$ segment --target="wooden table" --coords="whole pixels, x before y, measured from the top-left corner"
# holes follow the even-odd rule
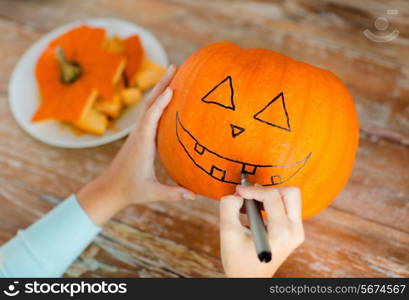
[[[20,55],[45,32],[70,21],[92,17],[114,17],[126,19],[142,25],[152,31],[163,43],[173,62],[179,64],[192,52],[202,46],[217,40],[229,40],[245,47],[260,47],[269,48],[331,70],[345,81],[353,94],[359,111],[361,127],[360,145],[354,170],[347,187],[331,206],[320,214],[305,221],[306,241],[280,268],[277,275],[282,277],[301,276],[311,277],[360,276],[409,276],[409,15],[409,4],[402,1],[304,0],[295,1],[157,0],[130,0],[120,1],[96,0],[44,1],[0,0],[0,243],[7,241],[20,228],[24,228],[36,220],[67,196],[76,191],[104,169],[121,146],[123,140],[92,149],[70,150],[50,147],[33,139],[20,128],[10,113],[7,96],[7,86],[10,74]],[[206,199],[200,199],[194,202],[160,203],[131,207],[118,215],[104,227],[103,231],[67,272],[66,276],[204,277],[223,276],[218,242],[218,202]],[[366,38],[362,32],[366,29],[374,29],[374,20],[380,16],[387,16],[391,23],[389,30],[396,28],[400,31],[399,37],[388,43],[376,43]],[[387,15],[387,9],[398,9],[399,15]],[[158,165],[158,172],[164,177],[163,170]]]

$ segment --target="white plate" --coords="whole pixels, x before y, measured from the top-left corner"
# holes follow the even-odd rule
[[[53,146],[69,148],[83,148],[96,146],[108,143],[121,138],[127,135],[133,127],[139,106],[135,105],[124,113],[115,123],[116,131],[109,130],[102,136],[89,135],[85,134],[77,137],[71,130],[64,130],[59,122],[32,123],[31,119],[39,104],[37,84],[34,73],[36,61],[50,41],[65,32],[80,25],[87,25],[106,29],[108,35],[114,34],[120,37],[126,37],[133,34],[139,35],[145,52],[149,59],[163,66],[168,67],[168,59],[166,53],[158,40],[149,32],[145,29],[139,26],[126,21],[116,19],[104,18],[90,19],[75,22],[65,25],[54,30],[45,35],[30,47],[20,59],[15,68],[12,74],[9,85],[9,101],[12,113],[20,126],[33,137],[43,142]]]

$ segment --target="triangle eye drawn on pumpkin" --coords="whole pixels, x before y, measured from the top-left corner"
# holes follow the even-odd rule
[[[263,108],[252,117],[257,120],[266,124],[272,126],[291,132],[291,128],[289,116],[286,107],[284,97],[284,93],[282,92],[272,100]]]
[[[234,91],[232,83],[232,79],[231,76],[227,76],[227,77],[210,90],[206,95],[201,98],[201,102],[202,101],[206,103],[210,103],[215,104],[227,109],[235,110],[234,97]]]

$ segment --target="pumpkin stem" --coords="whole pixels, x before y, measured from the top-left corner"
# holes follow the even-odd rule
[[[80,76],[82,72],[80,65],[76,62],[67,60],[65,57],[63,49],[60,47],[56,47],[55,52],[56,58],[58,62],[60,70],[60,79],[64,84],[68,84],[72,83],[77,80]]]

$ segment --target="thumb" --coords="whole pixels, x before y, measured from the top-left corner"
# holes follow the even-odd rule
[[[160,95],[161,95],[169,84],[172,79],[174,75],[176,70],[176,66],[175,65],[171,65],[166,72],[159,81],[149,93],[145,98],[144,96],[142,100],[139,104],[140,109],[137,116],[136,120],[138,120],[137,124],[139,124],[141,118],[149,108],[153,102],[155,102]]]
[[[158,122],[162,113],[172,98],[173,93],[171,89],[167,88],[155,101],[145,113],[139,124],[137,124],[130,134],[120,152],[128,155],[136,153],[140,150],[144,158],[139,167],[143,169],[147,172],[152,168],[155,156],[155,141]]]
[[[167,88],[156,100],[147,111],[143,120],[142,126],[143,130],[143,136],[147,138],[151,141],[154,142],[158,125],[158,122],[163,112],[169,103],[172,98],[173,93],[171,88]]]

